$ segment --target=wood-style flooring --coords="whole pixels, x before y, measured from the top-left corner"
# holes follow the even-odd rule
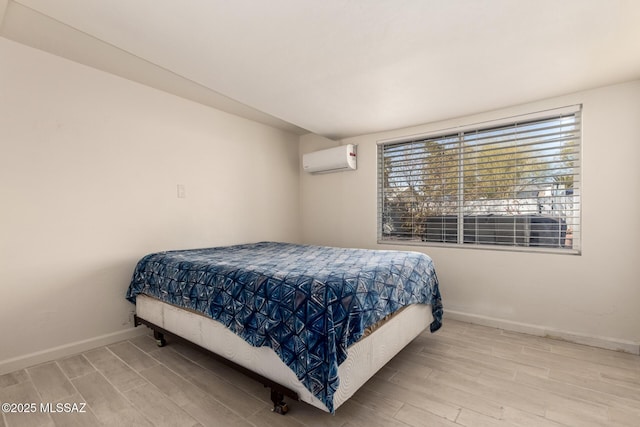
[[[332,415],[301,402],[289,402],[290,412],[284,416],[272,413],[268,389],[194,349],[171,341],[166,347],[158,348],[150,335],[140,337],[0,376],[0,403],[36,403],[36,413],[1,413],[0,427],[55,426],[314,426],[338,427],[477,426],[640,426],[640,357],[636,356],[459,322],[448,319],[437,334],[425,332],[410,344]],[[40,411],[40,403],[52,405],[86,403],[84,413]]]

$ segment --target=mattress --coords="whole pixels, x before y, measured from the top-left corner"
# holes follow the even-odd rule
[[[198,345],[256,373],[296,392],[300,400],[329,413],[327,406],[309,391],[300,381],[292,371],[270,347],[254,347],[218,322],[199,313],[174,306],[146,295],[139,295],[137,299],[136,312],[138,316],[170,332]],[[403,348],[423,331],[433,320],[431,305],[417,304],[408,307],[378,327],[371,333],[348,348],[348,356],[338,368],[339,385],[333,396],[333,410],[337,409],[355,393],[359,388]]]

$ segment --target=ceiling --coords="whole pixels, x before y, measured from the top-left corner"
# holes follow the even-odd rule
[[[640,78],[640,1],[634,0],[199,0],[170,1],[150,0],[0,0],[1,36],[227,111],[300,134],[310,132],[335,139],[416,125],[496,109],[609,84]]]

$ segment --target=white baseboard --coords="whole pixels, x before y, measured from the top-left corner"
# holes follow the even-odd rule
[[[562,340],[610,350],[621,351],[633,354],[640,355],[640,343],[611,338],[585,335],[536,325],[517,322],[502,319],[450,310],[445,310],[445,318],[516,332]],[[148,333],[148,328],[129,328],[124,330],[88,339],[17,357],[0,361],[0,375],[79,353],[102,346],[107,345]]]
[[[79,353],[102,346],[111,344],[148,333],[148,329],[144,327],[130,328],[112,333],[80,341],[75,342],[52,348],[0,361],[0,375],[29,367]]]
[[[606,337],[593,336],[565,331],[532,324],[528,324],[474,314],[470,314],[457,311],[445,310],[443,317],[451,319],[505,330],[561,340],[610,350],[626,352],[631,354],[640,355],[640,343],[612,338]]]

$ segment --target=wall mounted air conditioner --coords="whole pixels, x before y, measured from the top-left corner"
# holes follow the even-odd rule
[[[303,155],[303,171],[311,173],[326,173],[352,170],[356,170],[357,164],[356,150],[354,144],[348,144],[339,147],[308,153]]]

